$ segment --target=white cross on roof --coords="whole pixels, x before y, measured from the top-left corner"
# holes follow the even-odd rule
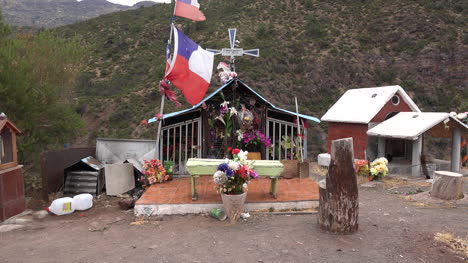
[[[239,42],[236,38],[236,28],[230,28],[228,29],[230,44],[230,48],[222,48],[221,50],[211,49],[207,48],[206,50],[211,52],[215,54],[216,55],[220,54],[223,56],[229,56],[231,60],[230,61],[231,71],[235,71],[234,63],[235,59],[236,56],[240,56],[247,55],[257,57],[259,57],[259,49],[242,50],[244,49],[237,47],[236,47]]]

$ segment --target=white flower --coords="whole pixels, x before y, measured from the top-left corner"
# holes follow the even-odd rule
[[[230,110],[230,117],[234,116],[232,115],[237,115],[238,112],[237,111],[234,107],[231,107]]]
[[[242,187],[245,188],[249,187],[248,186],[245,182]]]
[[[224,163],[229,163],[230,159],[229,161],[229,158],[225,158]]]
[[[234,171],[238,170],[240,168],[240,164],[237,162],[229,162],[228,165],[229,169],[233,170]]]
[[[222,107],[223,107],[227,108],[230,102],[226,101],[225,101],[219,105]]]
[[[455,112],[450,112],[449,115],[453,117],[456,117],[457,115],[457,113]]]
[[[239,159],[243,160],[247,160],[248,151],[245,151],[241,150],[238,154]]]
[[[216,171],[213,176],[213,179],[216,184],[221,185],[225,183],[227,178],[225,173],[221,171]]]
[[[238,141],[242,141],[244,133],[243,131],[239,129],[239,130],[236,131],[237,135],[237,137]]]

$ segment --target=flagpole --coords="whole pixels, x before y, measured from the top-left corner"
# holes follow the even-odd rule
[[[295,97],[295,101],[296,111],[297,117],[296,117],[298,133],[302,135],[300,129],[300,120],[299,116],[298,109],[297,97]],[[303,157],[302,141],[302,137],[300,136],[298,136],[299,140],[299,149],[301,161],[302,164],[304,162]]]
[[[160,138],[162,126],[162,122],[164,109],[165,99],[165,94],[162,94],[162,95],[159,112],[158,125],[156,140],[156,155],[157,159],[161,159],[160,152],[159,153],[160,143]],[[171,18],[170,29],[170,37],[168,41],[168,44],[170,44],[172,40],[173,32],[173,26],[174,26],[173,22],[175,19],[175,13],[177,2],[176,0],[174,2],[174,7],[173,14]]]

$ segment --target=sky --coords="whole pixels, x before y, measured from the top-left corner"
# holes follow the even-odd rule
[[[119,4],[123,5],[132,6],[137,3],[140,2],[144,1],[142,0],[107,0],[107,1],[112,3]],[[160,3],[169,3],[172,1],[170,0],[147,0],[145,1],[150,1]],[[79,2],[83,0],[77,0]]]

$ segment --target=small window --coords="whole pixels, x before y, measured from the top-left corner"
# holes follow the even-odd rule
[[[12,135],[9,129],[5,127],[0,133],[0,164],[4,164],[6,163],[13,162],[13,154],[12,139]]]
[[[391,101],[393,105],[398,105],[400,103],[400,99],[399,96],[395,95],[391,98]]]
[[[399,113],[400,112],[392,112],[388,114],[387,115],[385,118],[385,120],[387,120],[393,117]]]

